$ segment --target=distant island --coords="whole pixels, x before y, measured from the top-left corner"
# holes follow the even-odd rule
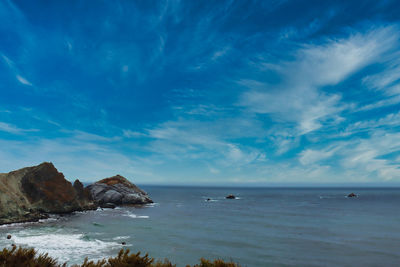
[[[65,179],[63,173],[59,172],[51,162],[45,162],[36,166],[23,168],[18,170],[0,174],[0,224],[5,224],[38,221],[40,219],[48,218],[50,214],[63,214],[78,211],[93,210],[99,207],[110,208],[120,205],[141,205],[153,202],[146,192],[142,190],[122,176],[118,175],[98,181],[85,187],[78,179],[73,184]]]

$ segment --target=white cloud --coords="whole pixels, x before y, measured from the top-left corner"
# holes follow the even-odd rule
[[[22,134],[26,132],[32,132],[39,131],[36,129],[23,129],[16,126],[15,125],[3,122],[0,122],[0,131],[7,132],[13,134]]]
[[[22,76],[21,76],[17,67],[15,63],[9,58],[2,53],[0,53],[0,54],[4,61],[12,72],[14,73],[15,77],[20,83],[25,85],[32,86],[32,83]]]
[[[330,157],[334,154],[335,150],[333,149],[327,151],[322,150],[318,150],[306,149],[300,153],[300,156],[299,160],[302,165],[307,165],[315,163],[326,159]]]
[[[399,39],[398,33],[394,27],[386,27],[372,30],[364,34],[359,33],[351,35],[347,38],[326,41],[323,45],[306,45],[297,52],[295,61],[282,63],[275,68],[284,82],[278,85],[272,85],[264,82],[247,80],[240,80],[240,84],[248,89],[242,96],[240,104],[246,107],[252,112],[268,114],[275,120],[279,122],[283,121],[296,123],[299,135],[306,134],[321,128],[327,120],[341,121],[340,112],[346,109],[346,105],[342,104],[340,95],[332,93],[328,94],[320,90],[321,87],[338,84],[367,65],[380,60],[380,56],[394,47]]]
[[[361,132],[369,132],[373,133],[379,128],[386,128],[390,129],[391,127],[400,126],[400,112],[396,112],[398,113],[392,113],[388,114],[383,117],[376,119],[366,120],[362,121],[358,121],[347,126],[345,130],[344,131],[340,133],[340,135],[345,136],[346,136]]]
[[[250,147],[237,144],[230,139],[240,136],[246,136],[248,124],[242,124],[240,117],[236,122],[228,122],[221,118],[217,121],[201,121],[186,119],[181,119],[177,121],[169,121],[148,130],[148,136],[154,139],[148,146],[149,150],[156,154],[162,155],[166,159],[172,159],[181,161],[188,159],[200,159],[205,162],[210,162],[224,168],[228,166],[240,167],[265,158],[265,156],[257,149]]]
[[[364,105],[356,110],[357,111],[364,111],[376,109],[378,108],[391,106],[400,103],[400,94],[392,97],[389,97],[384,99],[370,104]]]
[[[215,174],[219,174],[220,172],[220,170],[212,167],[210,165],[209,168],[210,173]]]
[[[400,55],[398,54],[393,56],[395,57],[395,62],[393,62],[387,67],[383,71],[376,74],[367,76],[363,80],[363,82],[368,88],[376,90],[384,90],[384,91],[391,88],[394,84],[395,83],[400,81],[400,60],[398,59]]]
[[[14,134],[19,134],[23,132],[23,130],[13,125],[7,123],[1,122],[0,123],[0,131],[6,132]]]
[[[341,153],[343,157],[341,161],[343,167],[353,170],[358,170],[358,175],[362,175],[366,177],[371,176],[376,176],[384,180],[400,180],[400,164],[395,159],[385,158],[383,157],[386,155],[400,150],[400,133],[391,134],[382,132],[379,132],[374,134],[371,138],[358,141],[354,146],[343,146]]]
[[[400,182],[400,163],[394,153],[400,152],[400,134],[396,133],[388,133],[384,131],[374,131],[370,137],[361,139],[352,139],[345,141],[338,141],[330,142],[326,148],[312,149],[310,148],[306,149],[299,154],[299,162],[306,168],[313,168],[317,169],[324,168],[326,177],[330,177],[331,182],[347,182],[351,181],[364,182],[393,181]],[[323,162],[326,165],[319,165]],[[328,159],[329,161],[323,161]]]
[[[25,78],[17,74],[16,77],[19,82],[25,85],[32,86],[32,83],[30,82]]]
[[[153,173],[151,164],[145,163],[140,158],[130,157],[126,155],[114,147],[115,142],[110,143],[99,142],[99,138],[91,134],[87,134],[85,139],[81,139],[82,132],[77,134],[70,134],[69,136],[56,138],[41,138],[28,141],[0,140],[0,166],[2,166],[0,172],[8,172],[23,167],[36,165],[44,161],[52,161],[58,169],[65,174],[66,178],[70,180],[79,179],[82,181],[93,181],[118,174],[125,176],[135,182],[145,183],[150,177],[156,181],[160,178]],[[93,136],[93,139],[88,138]]]
[[[216,51],[215,51],[211,58],[211,61],[215,61],[227,54],[231,48],[230,46],[226,46],[221,49]]]
[[[123,131],[122,129],[123,135],[124,137],[129,138],[134,138],[143,137],[147,135],[145,134],[140,132],[129,130],[124,129]]]

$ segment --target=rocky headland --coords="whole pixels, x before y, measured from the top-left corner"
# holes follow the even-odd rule
[[[0,224],[34,221],[45,218],[48,218],[49,214],[60,214],[95,209],[99,206],[110,205],[118,205],[141,204],[152,203],[152,201],[146,193],[123,177],[118,175],[113,177],[104,179],[86,187],[77,179],[73,184],[65,179],[64,175],[56,169],[52,163],[45,162],[36,166],[23,168],[18,170],[7,173],[0,173]]]

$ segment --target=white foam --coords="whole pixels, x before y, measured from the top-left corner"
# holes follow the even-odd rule
[[[129,214],[131,215],[125,215],[132,218],[149,218],[149,216],[141,216],[133,214]]]
[[[121,240],[128,239],[131,237],[129,236],[118,236],[112,239],[115,240]]]
[[[58,220],[58,218],[49,218],[45,219],[41,219],[37,222],[42,223],[49,222],[53,222]]]
[[[17,246],[21,245],[22,246],[34,247],[39,253],[47,253],[51,256],[58,259],[59,262],[62,263],[67,261],[72,262],[81,261],[86,256],[92,259],[100,258],[112,248],[116,247],[120,247],[120,244],[111,241],[107,242],[96,239],[85,238],[84,234],[59,234],[55,233],[35,235],[24,235],[23,230],[17,235],[13,235],[13,241]]]
[[[146,207],[154,207],[159,205],[159,203],[148,203],[150,204],[145,204]]]
[[[149,216],[143,215],[137,215],[133,213],[128,211],[129,212],[127,212],[124,214],[122,215],[125,216],[132,218],[140,218],[145,219],[149,218]]]
[[[28,222],[24,223],[15,223],[0,225],[0,228],[9,228],[18,226],[22,226],[34,223],[38,223],[36,222]]]
[[[60,218],[54,217],[49,217],[51,218],[41,219],[37,220],[39,221],[25,222],[19,223],[15,223],[0,225],[0,228],[6,228],[19,227],[23,227],[25,226],[39,224],[49,222],[57,221]]]

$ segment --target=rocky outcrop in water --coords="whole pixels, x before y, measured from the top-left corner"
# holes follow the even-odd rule
[[[97,208],[96,207],[89,192],[77,179],[73,185],[65,179],[64,175],[57,170],[52,163],[46,162],[37,166],[29,167],[7,173],[0,174],[0,224],[17,222],[34,221],[43,218],[47,218],[49,213],[66,213]]]
[[[346,196],[349,198],[358,197],[355,193],[351,193]]]
[[[92,184],[87,187],[90,192],[92,197],[95,201],[100,207],[105,207],[111,204],[118,205],[131,205],[153,203],[147,193],[142,190],[122,176],[118,175],[112,177],[104,179]]]

